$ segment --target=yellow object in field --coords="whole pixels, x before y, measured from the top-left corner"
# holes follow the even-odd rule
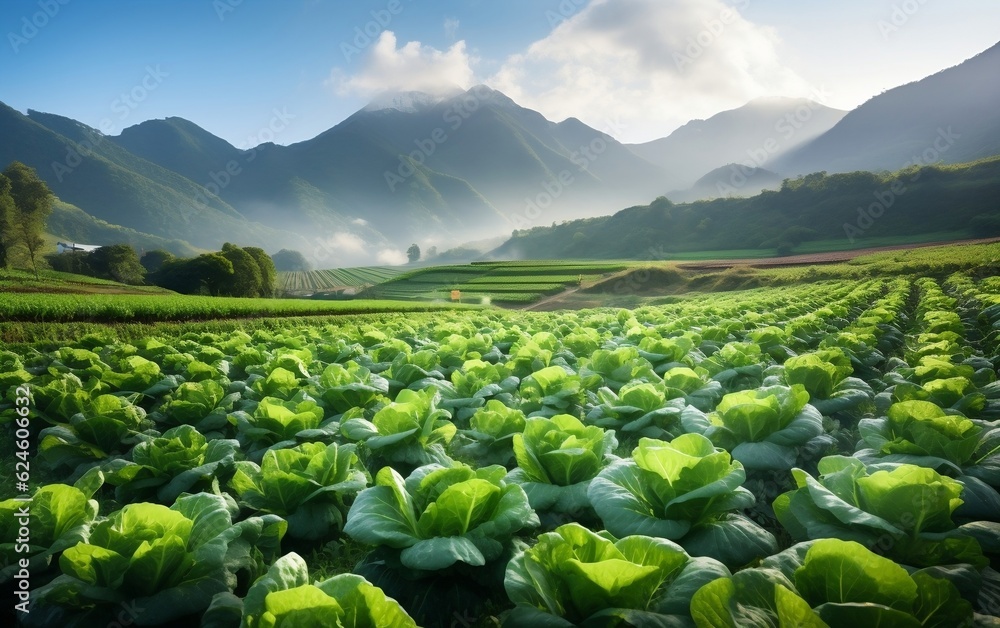
[[[451,300],[454,301],[460,301],[461,297],[461,291],[459,290],[452,290],[451,293]]]

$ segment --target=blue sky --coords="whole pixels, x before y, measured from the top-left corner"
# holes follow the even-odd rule
[[[592,0],[134,0],[3,0],[0,4],[0,100],[21,111],[29,108],[66,115],[98,128],[103,121],[111,135],[146,119],[182,116],[237,145],[252,143],[278,110],[294,118],[274,140],[285,145],[313,137],[347,117],[382,90],[488,83],[556,121],[573,115],[598,128],[615,129],[621,140],[640,141],[658,138],[692,118],[704,117],[764,95],[812,96],[832,106],[849,109],[881,91],[959,63],[1000,41],[1000,3],[992,0]],[[370,43],[354,38],[365,27],[375,36]]]

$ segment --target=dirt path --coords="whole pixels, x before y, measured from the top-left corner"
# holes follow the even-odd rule
[[[595,281],[591,281],[586,283],[569,289],[518,309],[526,311],[534,310],[544,306],[561,300],[582,290],[625,276],[634,271],[633,267],[625,269],[602,277]]]
[[[956,241],[945,241],[911,244],[905,244],[854,250],[786,256],[787,257],[757,258],[726,260],[689,262],[676,264],[678,268],[685,270],[709,270],[724,269],[736,266],[771,267],[825,264],[831,264],[847,261],[865,255],[882,252],[950,245],[965,245],[982,244],[998,242],[1000,238],[979,239]]]
[[[582,289],[582,285],[569,289],[526,306],[518,309],[526,311],[534,310],[545,305],[562,299],[577,292]]]

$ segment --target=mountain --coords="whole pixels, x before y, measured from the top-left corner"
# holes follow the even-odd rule
[[[915,162],[919,165],[939,160],[944,163],[965,162],[1000,154],[1000,50],[1000,43],[992,48],[961,64],[921,80],[889,90],[858,107],[825,134],[804,146],[779,158],[775,166],[779,171],[794,174],[820,171],[843,172],[854,170],[897,170]]]
[[[210,181],[210,174],[222,169],[232,160],[238,160],[244,152],[189,121],[175,116],[164,120],[152,120],[124,129],[119,136],[110,138],[115,143],[133,154],[179,174],[195,182]]]
[[[216,248],[225,240],[276,248],[301,244],[301,237],[252,223],[231,206],[217,199],[198,200],[199,186],[177,173],[135,156],[109,140],[98,131],[68,118],[32,111],[26,116],[0,102],[0,165],[18,160],[34,168],[60,199],[103,221],[169,240],[184,240],[198,248]]]
[[[519,106],[501,93],[480,85],[467,91],[440,96],[411,92],[383,95],[338,125],[312,139],[288,146],[267,145],[241,152],[193,124],[179,119],[155,120],[127,129],[114,141],[135,154],[198,181],[213,191],[211,173],[221,173],[227,163],[237,161],[240,173],[219,186],[218,197],[253,220],[279,228],[357,238],[365,242],[403,247],[415,239],[455,244],[487,234],[509,233],[511,229],[555,220],[604,213],[608,208],[648,200],[662,187],[663,170],[638,157],[614,139],[573,118],[556,124],[534,111]]]
[[[665,138],[642,144],[628,145],[632,152],[659,166],[669,174],[664,190],[690,188],[703,175],[724,165],[733,163],[775,170],[774,162],[782,156],[823,134],[839,122],[848,112],[827,107],[811,100],[784,98],[755,99],[743,107],[717,114],[705,120],[694,120],[682,126]]]
[[[675,202],[690,202],[720,198],[756,196],[765,190],[776,190],[781,187],[784,177],[770,170],[739,164],[729,164],[710,172],[701,178],[690,189],[667,193],[668,198]]]
[[[676,205],[662,196],[650,205],[628,208],[610,216],[573,221],[554,226],[518,231],[506,243],[486,256],[491,259],[668,259],[681,252],[759,249],[769,252],[790,251],[802,242],[822,240],[832,244],[864,247],[867,239],[903,236],[942,239],[1000,236],[1000,211],[995,200],[1000,197],[1000,156],[969,164],[927,167],[888,174],[861,172],[829,175],[818,173],[784,181],[779,191],[768,191],[751,198],[729,198]]]

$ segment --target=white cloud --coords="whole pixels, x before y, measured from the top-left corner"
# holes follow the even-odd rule
[[[560,120],[575,116],[626,141],[641,141],[661,136],[694,117],[706,117],[725,109],[737,107],[754,98],[769,95],[809,95],[809,85],[782,63],[778,38],[772,30],[743,19],[738,10],[721,0],[595,0],[587,7],[558,25],[547,37],[531,45],[525,52],[509,57],[488,83],[524,106],[537,109],[551,119]],[[614,133],[614,126],[624,127]]]
[[[460,26],[460,22],[458,19],[450,18],[446,18],[444,22],[444,29],[445,33],[448,38],[453,40],[456,36],[458,29]]]
[[[356,218],[351,221],[352,225],[353,224],[361,226],[366,226],[370,223],[368,221],[362,218]]]
[[[365,252],[367,246],[365,241],[359,236],[355,234],[347,232],[340,232],[334,234],[326,240],[325,245],[329,250],[339,253],[357,254]]]
[[[467,52],[465,41],[458,41],[444,52],[412,40],[398,48],[395,34],[391,31],[384,31],[368,52],[360,71],[348,77],[338,70],[334,70],[327,82],[335,88],[340,95],[356,94],[370,96],[388,91],[422,91],[432,93],[453,89],[457,86],[466,89],[474,85],[474,74],[472,67],[477,61]]]
[[[376,256],[376,261],[381,264],[386,265],[401,265],[407,263],[408,259],[405,253],[397,249],[387,248],[379,251]]]

